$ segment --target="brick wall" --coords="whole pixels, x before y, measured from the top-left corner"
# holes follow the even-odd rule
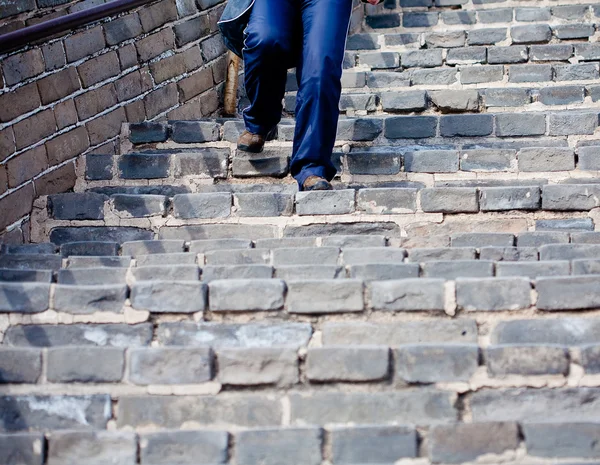
[[[116,153],[121,123],[161,119],[191,119],[213,115],[220,107],[220,93],[226,70],[225,48],[217,31],[217,22],[224,5],[223,0],[161,0],[117,17],[98,22],[76,31],[0,57],[0,242],[28,241],[28,219],[35,197],[73,189],[76,177],[76,162],[85,153]],[[2,3],[5,12],[7,5],[33,5],[33,1],[9,0]],[[61,0],[37,0],[38,4],[65,3]]]

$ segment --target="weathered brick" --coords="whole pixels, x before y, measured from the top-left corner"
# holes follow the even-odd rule
[[[558,389],[542,388],[540,389],[504,389],[482,390],[474,394],[470,401],[474,422],[497,421],[557,422],[574,421],[579,422],[596,421],[600,404],[600,388],[562,388]]]
[[[384,264],[376,263],[367,264],[349,265],[349,278],[360,279],[364,281],[373,281],[394,280],[412,278],[419,278],[419,264],[398,263],[392,263]]]
[[[67,60],[70,63],[80,60],[83,58],[90,56],[104,48],[106,45],[101,25],[82,32],[78,33],[66,38],[64,42]]]
[[[566,231],[594,231],[594,222],[592,218],[572,218],[569,219],[536,220],[535,227],[537,231],[559,230]]]
[[[278,248],[272,251],[272,261],[274,266],[289,265],[337,265],[340,252],[339,247],[329,247],[325,246],[316,248],[308,249],[304,247],[292,248]]]
[[[94,145],[101,143],[120,134],[121,124],[127,120],[123,107],[120,107],[100,117],[90,121],[86,124],[91,144]]]
[[[580,63],[582,64],[560,65],[553,65],[554,73],[554,79],[557,81],[564,81],[597,80],[599,75],[597,65],[592,63]]]
[[[52,109],[48,109],[35,114],[15,124],[13,127],[17,149],[21,149],[33,144],[53,134],[56,130],[56,123]]]
[[[478,366],[479,351],[477,344],[463,345],[431,345],[420,344],[416,345],[407,345],[394,349],[394,365],[397,379],[412,383],[424,383],[466,381],[473,375]]]
[[[112,20],[104,24],[104,29],[106,37],[106,41],[108,45],[114,45],[129,39],[142,35],[142,28],[139,16],[137,13],[132,13]]]
[[[37,313],[45,311],[49,308],[49,285],[40,283],[0,283],[0,312],[31,313]]]
[[[232,201],[231,193],[214,193],[204,194],[182,194],[176,195],[173,199],[174,216],[180,218],[218,218],[230,216]]]
[[[412,85],[425,85],[429,84],[442,85],[449,85],[459,81],[457,78],[458,74],[456,68],[442,68],[440,69],[414,69],[410,71],[410,77]]]
[[[207,239],[212,237],[229,238],[247,238],[251,239],[274,238],[276,235],[276,229],[269,225],[255,225],[217,224],[215,225],[202,225],[183,227],[167,228],[163,227],[159,232],[159,239],[169,239],[196,240]]]
[[[165,86],[160,87],[146,95],[144,98],[144,103],[146,110],[146,114],[148,118],[153,118],[171,107],[177,105],[178,101],[177,83],[171,83]]]
[[[531,305],[531,288],[529,280],[525,278],[514,277],[516,278],[488,278],[476,279],[472,278],[464,279],[457,279],[456,284],[456,291],[457,305],[461,308],[467,311],[486,311],[517,310],[529,308]]]
[[[552,32],[550,28],[547,24],[533,24],[535,25],[519,26],[511,26],[510,32],[513,43],[519,44],[520,43],[540,43],[549,42],[552,36]]]
[[[417,456],[417,433],[412,427],[400,426],[335,426],[328,429],[331,440],[333,463],[353,463],[373,461],[380,463],[393,463],[403,458],[412,458]]]
[[[546,244],[563,243],[569,243],[569,233],[553,232],[522,232],[517,235],[517,246],[522,247],[538,247]]]
[[[493,130],[493,115],[447,115],[440,117],[440,135],[445,137],[468,136],[481,136],[490,135]]]
[[[592,374],[596,374],[600,373],[600,345],[596,344],[590,344],[592,345],[587,345],[580,348],[580,353],[581,363],[586,373]]]
[[[450,150],[420,150],[405,152],[403,156],[404,170],[408,172],[448,173],[458,171],[459,165],[458,152]]]
[[[290,394],[292,424],[316,424],[339,423],[376,424],[382,425],[397,422],[403,424],[418,424],[423,425],[456,421],[457,412],[452,405],[454,394],[435,390],[424,390],[415,391],[371,392],[343,393],[339,392],[297,393]]]
[[[593,36],[595,29],[593,24],[564,24],[562,25],[557,25],[552,27],[552,30],[555,36],[559,39],[581,39],[586,38]]]
[[[415,67],[424,68],[430,68],[442,66],[443,61],[441,49],[433,49],[429,50],[418,50],[403,52],[400,59],[403,68],[411,68]]]
[[[447,25],[476,24],[476,15],[474,11],[461,10],[463,11],[442,11],[441,16],[442,21]]]
[[[555,345],[514,345],[501,345],[489,346],[485,352],[485,359],[489,375],[493,377],[503,377],[509,375],[567,375],[569,370],[569,355],[566,347]]]
[[[236,448],[236,458],[239,465],[249,465],[261,462],[265,465],[276,465],[281,457],[289,457],[293,460],[308,465],[319,465],[322,459],[321,455],[322,429],[313,427],[306,427],[302,428],[294,428],[240,431],[235,436]]]
[[[129,378],[132,383],[141,385],[158,384],[193,384],[211,381],[213,374],[213,355],[210,348],[185,348],[177,347],[168,348],[162,347],[160,348],[143,348],[131,349],[129,355],[130,359]]]
[[[3,59],[2,68],[4,79],[7,85],[11,86],[27,79],[43,73],[45,69],[43,57],[40,48],[35,48],[28,51],[10,56]]]
[[[140,435],[140,454],[142,463],[149,465],[162,465],[170,463],[178,463],[182,465],[193,465],[199,463],[226,463],[228,455],[228,432],[218,431],[198,430],[200,431],[165,431],[150,433],[144,433]]]
[[[451,260],[447,261],[434,261],[423,263],[421,267],[422,272],[421,277],[434,278],[455,279],[461,277],[490,277],[494,276],[494,262],[483,260]]]
[[[389,348],[385,346],[362,346],[358,347],[344,346],[330,346],[326,347],[308,349],[306,361],[306,374],[309,381],[324,382],[347,381],[371,381],[382,380],[388,376],[389,366]]]
[[[286,304],[288,312],[293,313],[312,313],[316,314],[325,313],[356,312],[364,311],[363,285],[362,281],[356,280],[323,280],[319,281],[309,280],[287,282],[288,290]]]
[[[27,113],[41,106],[41,103],[39,93],[35,82],[18,88],[11,92],[6,92],[0,95],[0,121],[5,122],[9,121],[17,117]]]
[[[144,8],[139,11],[139,15],[143,30],[146,33],[163,25],[166,23],[177,19],[177,13],[176,2],[172,0],[164,0],[150,6]]]
[[[517,114],[512,114],[497,114],[495,118],[496,120],[496,134],[501,137],[514,136],[523,136],[544,135],[546,131],[546,119],[545,114],[541,113]]]
[[[513,8],[498,8],[496,9],[477,10],[478,18],[480,23],[486,24],[493,23],[497,23],[512,22],[513,16]]]
[[[362,189],[358,191],[357,205],[358,209],[373,214],[391,214],[412,212],[416,211],[416,207],[417,189],[403,188],[378,188],[374,189]]]
[[[463,48],[456,48],[448,50],[446,61],[448,65],[467,64],[486,63],[487,52],[486,47],[465,47]],[[468,37],[472,37],[470,33]]]
[[[173,429],[180,428],[186,423],[192,422],[200,426],[210,426],[217,425],[221,427],[229,425],[249,427],[280,425],[282,412],[280,401],[275,398],[268,398],[263,395],[234,395],[224,396],[160,396],[124,397],[120,399],[118,424],[119,428],[129,426],[134,427],[153,424],[165,429]]]
[[[191,313],[203,311],[207,308],[207,288],[206,284],[198,282],[179,282],[157,281],[136,282],[132,287],[130,299],[132,307],[136,309],[147,310],[152,312],[163,313],[175,312],[178,313]]]
[[[21,270],[50,270],[55,271],[61,268],[62,264],[62,258],[54,253],[50,254],[26,254],[13,253],[0,255],[0,267],[6,269]]]
[[[536,280],[536,289],[538,293],[537,306],[540,310],[579,310],[595,308],[598,306],[598,290],[600,287],[600,280],[593,276],[576,276],[578,277],[542,278]]]
[[[7,157],[13,153],[14,153],[16,149],[15,145],[14,134],[12,126],[8,126],[8,127],[0,131],[0,161],[2,161]]]
[[[396,92],[385,92],[381,93],[381,100],[383,111],[401,111],[406,112],[423,110],[427,108],[426,92],[421,90],[422,91]],[[373,111],[376,108],[372,108]]]
[[[540,208],[541,204],[541,198],[540,188],[535,185],[530,187],[488,187],[480,188],[480,205],[481,211],[496,211],[519,210],[535,210]]]
[[[174,48],[175,44],[175,38],[172,29],[166,28],[158,32],[150,35],[140,40],[136,43],[136,47],[139,60],[142,62],[148,61],[160,55],[166,51]]]
[[[284,302],[285,282],[278,280],[270,280],[217,280],[213,281],[209,284],[210,302],[210,310],[215,311],[269,311],[283,309]]]
[[[538,64],[534,65],[518,65],[509,66],[508,72],[509,82],[513,83],[538,82],[551,81],[553,76],[553,70],[551,65],[543,65]]]
[[[402,311],[444,311],[445,305],[445,298],[444,281],[440,279],[404,279],[406,280],[374,282],[370,283],[371,305],[374,310]]]
[[[524,423],[522,428],[528,453],[533,456],[544,457],[569,457],[596,458],[600,455],[597,446],[597,438],[600,433],[600,426],[595,422],[577,422],[569,423],[566,429],[562,423],[541,423]]]
[[[533,7],[529,8],[515,8],[515,19],[520,22],[525,22],[548,21],[551,19],[551,12],[549,8],[537,7]]]
[[[35,148],[22,153],[6,162],[6,169],[8,185],[11,188],[17,187],[33,178],[48,168],[48,161],[45,146],[39,146]]]
[[[569,44],[555,44],[553,45],[534,45],[530,47],[531,57],[531,61],[566,61],[573,55],[573,46]]]
[[[466,111],[477,111],[479,107],[479,94],[477,90],[454,90],[450,91],[446,90],[434,91],[428,92],[428,95],[434,105],[441,111],[447,113]]]
[[[519,431],[517,423],[505,422],[478,422],[471,424],[437,425],[431,428],[429,438],[429,454],[433,462],[454,463],[460,463],[474,461],[480,456],[487,454],[500,454],[517,449],[519,445]]]
[[[2,427],[0,428],[2,432],[13,432],[34,429],[45,430],[76,429],[82,430],[105,429],[111,414],[110,402],[110,395],[95,395],[77,396],[61,395],[55,396],[30,395],[26,396],[6,396],[0,397],[0,415]]]
[[[466,35],[466,31],[451,31],[447,32],[433,32],[425,34],[425,42],[428,48],[447,48],[462,47],[465,45]]]
[[[22,349],[0,348],[0,384],[7,383],[36,383],[41,375],[42,366],[41,357],[41,351],[34,349]],[[3,456],[0,453],[0,458]]]
[[[335,215],[351,213],[355,210],[355,190],[338,190],[336,191],[322,191],[300,192],[296,195],[296,210],[298,215]]]
[[[516,151],[500,149],[499,150],[491,149],[475,149],[473,150],[465,150],[460,153],[460,169],[463,171],[512,171],[516,165]]]
[[[484,28],[470,31],[469,32],[467,41],[468,45],[489,45],[494,44],[505,41],[507,37],[507,28]]]
[[[218,379],[222,384],[231,385],[255,385],[274,384],[281,386],[296,384],[299,378],[298,365],[298,355],[294,349],[286,348],[263,348],[258,347],[245,349],[233,348],[222,348],[217,353],[219,370]]]
[[[545,105],[564,105],[583,102],[585,97],[585,88],[582,86],[562,86],[558,87],[549,87],[540,89],[538,100]]]
[[[479,210],[477,189],[473,188],[427,188],[420,191],[420,199],[421,207],[424,212],[459,213],[478,212]]]
[[[72,130],[50,140],[45,144],[48,154],[48,160],[51,166],[61,163],[69,159],[74,158],[81,154],[90,147],[90,141],[87,132],[84,127],[79,127]]]
[[[597,343],[600,332],[600,320],[593,318],[589,319],[575,318],[561,318],[557,319],[543,319],[519,320],[499,322],[494,329],[491,336],[491,344],[555,344],[565,346],[572,346]]]
[[[408,261],[417,263],[435,260],[474,260],[476,257],[476,249],[473,247],[443,247],[439,248],[416,248],[408,249]]]
[[[61,99],[75,92],[80,89],[80,84],[76,69],[72,66],[54,74],[52,74],[38,81],[37,84],[41,98],[42,104],[48,104]]]
[[[387,243],[386,241],[386,237],[381,235],[339,235],[337,236],[330,236],[321,238],[322,242],[322,246],[330,247],[349,248],[374,247],[385,247]],[[304,238],[306,241],[308,238]],[[296,238],[297,240],[301,238]]]
[[[209,34],[210,32],[210,27],[208,15],[203,15],[188,20],[182,23],[175,25],[173,28],[175,34],[177,46],[180,47],[186,44],[197,40]]]
[[[400,15],[396,13],[387,14],[367,15],[365,19],[368,26],[374,29],[385,28],[394,28],[400,26]]]
[[[171,124],[171,138],[174,142],[181,143],[196,143],[218,141],[219,139],[220,126],[216,123],[208,121],[176,121]]]
[[[523,148],[518,153],[518,166],[520,171],[532,172],[535,171],[567,171],[575,169],[575,162],[573,150],[568,148],[550,147],[540,147],[538,148]]]
[[[342,251],[343,262],[347,265],[352,265],[372,263],[401,263],[406,255],[406,251],[404,249],[385,247],[357,247],[353,248],[344,248]]]
[[[9,433],[7,434],[0,434],[0,463],[13,464],[11,463],[26,465],[42,465],[44,461],[43,447],[45,442],[43,433]],[[20,461],[12,462],[15,457]],[[22,5],[28,2],[17,2]]]
[[[403,138],[424,138],[436,136],[438,118],[434,116],[398,116],[396,117],[389,117],[385,119],[385,137],[392,139]]]
[[[562,276],[570,274],[570,263],[567,261],[539,261],[541,262],[520,263],[500,262],[496,264],[496,276],[500,276],[504,277],[509,276],[519,276],[528,277],[531,279],[544,276]]]
[[[115,268],[105,267],[103,268],[98,268],[64,269],[58,270],[57,281],[59,284],[78,285],[93,285],[116,284],[123,284],[126,282],[127,268]]]
[[[137,439],[134,432],[96,431],[92,432],[70,431],[63,432],[53,432],[49,438],[48,457],[48,465],[55,465],[69,463],[77,463],[84,460],[91,465],[101,465],[108,462],[119,464],[131,463],[136,460],[137,448]]]
[[[87,193],[76,193],[56,194],[49,197],[48,202],[48,209],[50,216],[56,219],[74,220],[93,219],[103,219],[104,215],[103,211],[104,203],[108,198],[107,196],[100,194],[85,192]]]
[[[549,135],[563,135],[586,134],[593,134],[598,126],[598,115],[590,112],[565,112],[561,113],[553,113],[549,114]]]
[[[47,377],[49,382],[60,383],[80,382],[87,383],[119,382],[122,378],[125,364],[124,359],[124,349],[113,347],[61,347],[49,349],[47,355]]]

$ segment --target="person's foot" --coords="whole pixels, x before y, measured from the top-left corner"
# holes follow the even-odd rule
[[[250,131],[246,130],[241,134],[238,140],[237,147],[240,150],[253,153],[258,153],[262,152],[266,141],[272,140],[277,137],[277,126],[265,136],[257,134],[251,133]]]
[[[304,182],[302,186],[302,190],[305,191],[329,190],[333,190],[332,185],[325,179],[321,177],[317,176],[309,176]]]

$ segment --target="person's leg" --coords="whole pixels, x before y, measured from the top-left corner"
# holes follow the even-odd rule
[[[282,100],[284,96],[288,65],[291,61],[297,47],[294,43],[294,34],[298,34],[297,28],[299,11],[298,0],[256,0],[251,12],[248,25],[245,31],[245,37],[243,53],[245,72],[245,83],[246,93],[250,101],[250,106],[243,111],[246,128],[249,132],[265,137],[280,121],[282,110]]]
[[[301,56],[296,70],[299,88],[296,105],[296,122],[291,172],[298,182],[301,189],[305,179],[311,176],[317,176],[330,180],[334,177],[336,170],[331,161],[331,155],[335,141],[339,112],[339,103],[341,92],[341,77],[345,46],[352,6],[352,0],[300,0],[303,29],[303,39]]]

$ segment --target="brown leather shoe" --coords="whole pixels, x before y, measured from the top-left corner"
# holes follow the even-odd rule
[[[272,140],[277,137],[277,126],[268,133],[266,137],[258,134],[254,134],[246,130],[239,137],[237,145],[238,149],[244,151],[254,153],[259,153],[263,151],[264,145],[266,141]]]
[[[318,176],[309,176],[304,182],[302,188],[303,191],[333,190],[332,185],[325,179]]]

